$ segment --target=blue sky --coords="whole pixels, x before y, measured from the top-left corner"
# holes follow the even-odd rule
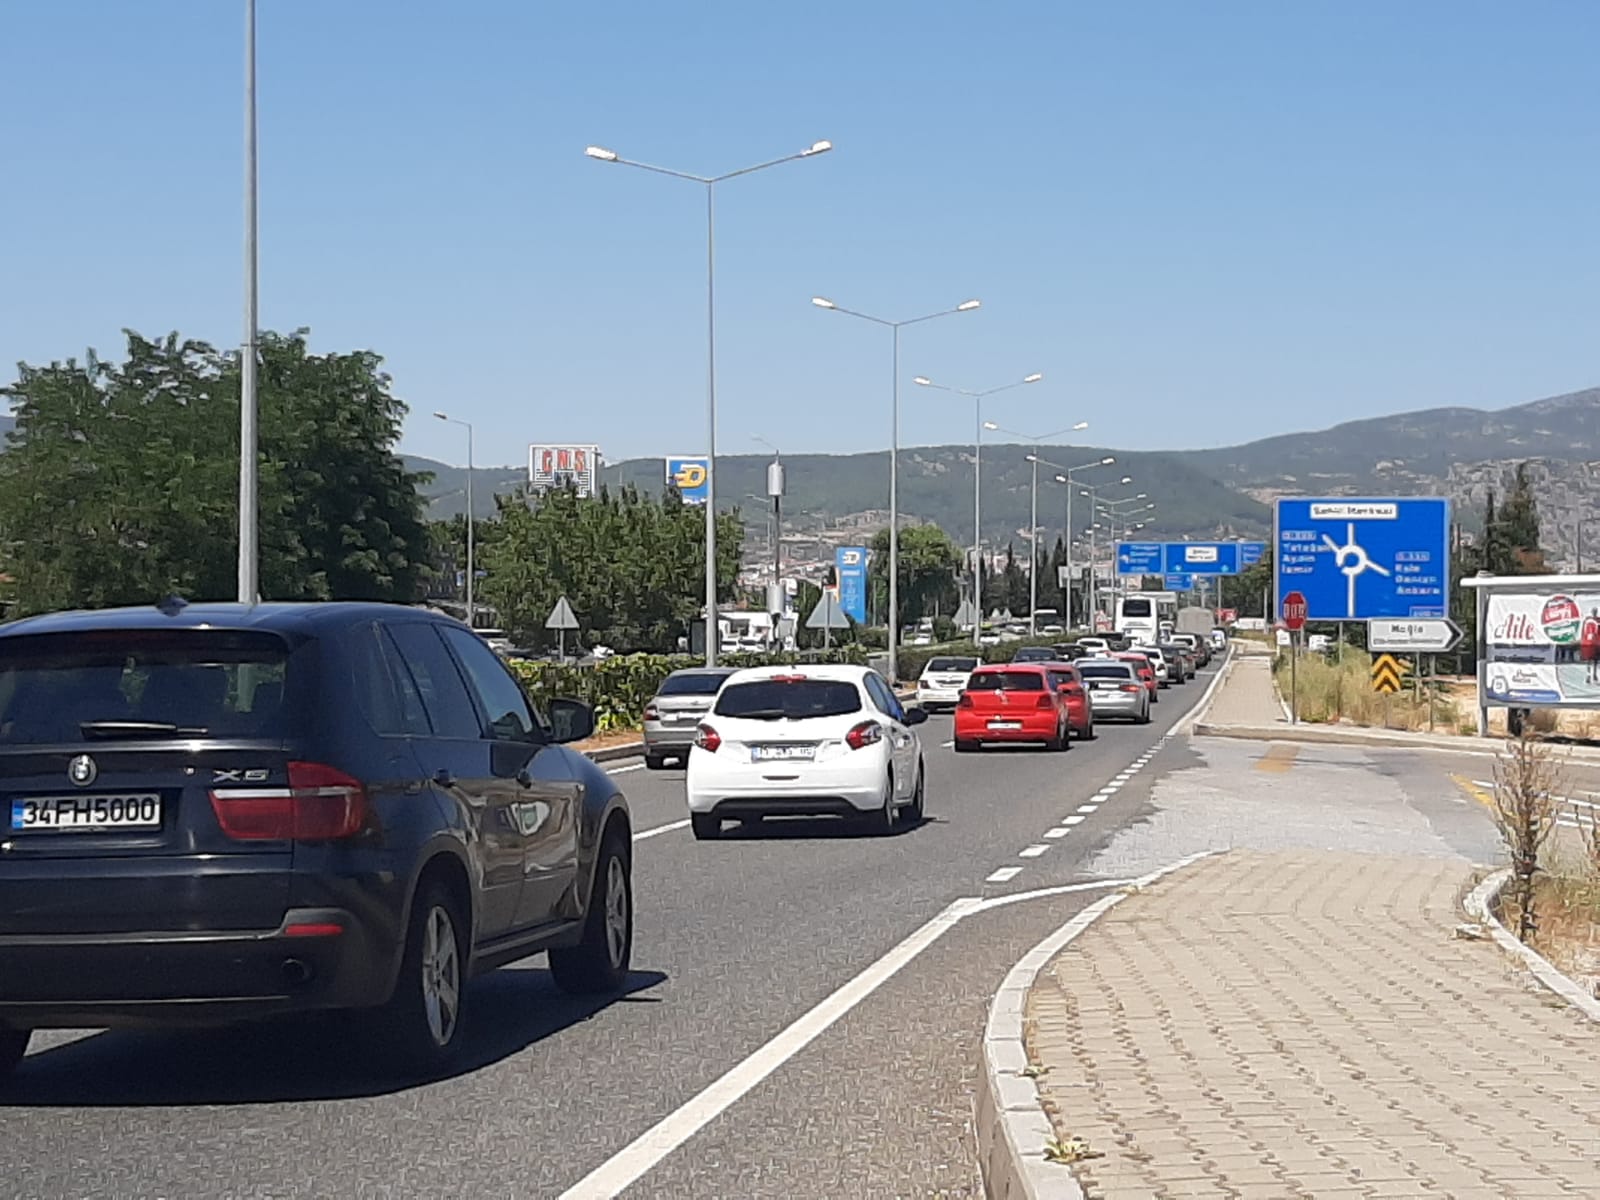
[[[610,459],[704,449],[704,192],[696,186],[584,158],[587,143],[695,173],[716,174],[831,139],[835,152],[729,183],[718,191],[720,452],[760,452],[752,432],[794,451],[878,449],[889,436],[887,332],[810,306],[811,295],[898,319],[981,297],[983,309],[903,333],[903,444],[970,438],[971,407],[909,385],[917,373],[975,389],[1043,370],[1045,381],[993,401],[991,419],[1027,433],[1091,421],[1087,442],[1139,449],[1212,445],[1437,404],[1501,407],[1600,383],[1600,110],[1593,87],[1600,7],[1586,0],[1387,0],[1041,3],[555,3],[550,0],[260,0],[262,324],[310,327],[317,348],[379,350],[412,408],[405,449],[460,462],[460,433],[427,415],[440,407],[477,423],[479,463],[524,462],[529,441],[596,441]],[[242,4],[229,0],[21,0],[0,6],[0,162],[0,367],[118,348],[121,327],[239,341]]]

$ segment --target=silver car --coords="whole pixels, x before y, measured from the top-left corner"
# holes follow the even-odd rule
[[[643,712],[643,736],[646,766],[653,770],[661,769],[670,757],[686,762],[701,719],[708,713],[724,681],[735,672],[733,668],[698,668],[674,671],[664,681]]]
[[[1139,677],[1133,664],[1119,659],[1090,657],[1078,660],[1075,665],[1087,691],[1095,721],[1121,717],[1142,725],[1151,721],[1149,689]]]

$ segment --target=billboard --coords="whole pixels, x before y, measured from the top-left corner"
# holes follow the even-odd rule
[[[529,448],[529,484],[535,490],[546,490],[573,485],[580,496],[591,496],[595,493],[601,456],[595,445],[546,445],[532,444]]]
[[[704,456],[673,456],[665,458],[665,477],[667,484],[676,487],[685,503],[701,505],[706,503],[710,494],[710,474],[709,459]]]
[[[867,547],[853,546],[841,546],[836,548],[835,568],[839,594],[839,605],[843,612],[858,624],[864,625],[867,620],[867,574],[868,552]]]
[[[1581,590],[1489,591],[1482,639],[1484,644],[1484,705],[1519,707],[1546,706],[1600,707],[1600,593],[1591,582]]]

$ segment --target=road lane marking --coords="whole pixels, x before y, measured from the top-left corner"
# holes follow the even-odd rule
[[[609,769],[605,773],[609,775],[616,775],[645,769],[646,765],[644,762],[627,766]]]
[[[1029,858],[1035,858],[1044,854],[1050,848],[1046,845],[1042,844],[1033,844],[1020,851],[1018,857]]]
[[[1058,827],[1046,830],[1043,836],[1048,839],[1058,839],[1067,836],[1071,830],[1065,828]]]
[[[1081,823],[1085,820],[1085,816],[1075,814],[1065,818],[1064,825],[1071,826]]]
[[[644,830],[635,832],[632,840],[636,842],[684,828],[691,824],[690,819],[686,818],[678,821]]]
[[[1022,872],[1022,868],[1015,866],[1001,867],[985,878],[985,883],[1002,883],[1007,882]]]
[[[948,740],[940,743],[941,748],[951,748],[954,744],[954,740]]]
[[[1097,810],[1098,805],[1094,804],[1085,804],[1080,806],[1076,811],[1085,814],[1092,813]]]

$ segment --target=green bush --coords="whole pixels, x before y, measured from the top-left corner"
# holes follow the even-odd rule
[[[975,651],[970,638],[935,645],[901,648],[898,655],[899,677],[902,681],[913,681],[920,676],[928,660],[936,656],[957,655],[973,655]],[[1030,646],[1047,646],[1070,643],[1077,640],[1078,634],[1062,634],[1015,640],[977,648],[977,653],[982,662],[991,664],[1008,662],[1019,648]]]

